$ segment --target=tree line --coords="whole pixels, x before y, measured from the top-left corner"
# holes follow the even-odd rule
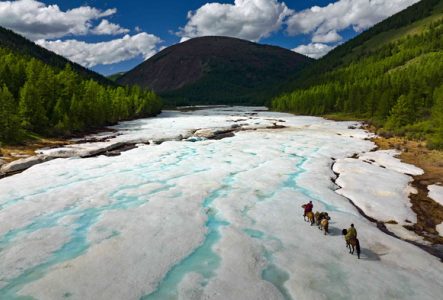
[[[386,131],[415,138],[428,140],[428,147],[443,149],[443,19],[429,24],[421,33],[407,36],[374,49],[362,49],[364,54],[352,57],[349,61],[316,76],[314,81],[311,76],[302,81],[296,89],[272,99],[272,108],[279,111],[288,111],[300,114],[320,115],[335,113],[344,113],[368,119]]]
[[[0,48],[0,142],[11,143],[19,142],[29,137],[30,133],[47,136],[55,136],[68,135],[129,119],[139,117],[153,116],[160,112],[162,104],[158,96],[150,90],[143,90],[136,86],[131,87],[109,86],[101,84],[92,79],[87,80],[74,71],[70,64],[66,64],[65,68],[61,70],[46,64],[41,61],[5,48]]]

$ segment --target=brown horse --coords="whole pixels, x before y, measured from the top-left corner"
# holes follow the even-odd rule
[[[327,218],[323,218],[325,219],[322,219],[319,226],[320,230],[324,230],[324,235],[329,234],[329,229],[328,231],[329,226],[329,222]]]
[[[325,230],[325,235],[330,232],[328,230],[329,222],[330,218],[327,212],[320,212],[322,213],[316,212],[315,217],[317,226],[318,225],[319,230]]]
[[[316,211],[314,215],[316,223],[317,226],[321,225],[319,224],[321,220],[320,217],[320,212]]]
[[[357,253],[358,259],[360,259],[360,254],[361,252],[359,240],[356,238],[351,238],[348,240],[346,240],[346,247],[349,248],[349,253],[352,254],[353,254],[356,249]],[[347,232],[347,229],[343,229],[342,232],[342,234],[346,236]]]
[[[314,225],[315,221],[314,213],[312,212],[308,212],[307,211],[306,216],[308,219],[308,220],[311,224],[311,226]],[[305,220],[306,222],[306,219]]]

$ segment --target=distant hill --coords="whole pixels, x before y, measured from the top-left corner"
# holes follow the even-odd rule
[[[86,68],[78,64],[72,62],[63,57],[40,46],[16,33],[11,30],[0,27],[0,48],[5,48],[24,55],[35,58],[51,66],[61,69],[65,68],[65,65],[69,63],[74,71],[87,79],[93,79],[100,83],[108,85],[115,85],[115,83],[101,75]]]
[[[108,79],[115,82],[118,79],[126,73],[124,72],[120,72],[107,76]]]
[[[327,114],[339,114],[366,119],[381,128],[380,132],[397,134],[419,139],[427,139],[430,147],[443,148],[443,0],[423,0],[381,22],[353,39],[336,48],[324,57],[297,73],[292,83],[285,86],[281,95],[272,100],[272,108],[281,111],[288,111],[300,114],[322,115]]]
[[[280,85],[288,80],[300,69],[314,60],[289,50],[274,46],[262,45],[239,39],[226,37],[199,37],[167,48],[157,54],[124,75],[116,81],[121,84],[134,84],[151,88],[171,104],[262,104],[278,91]]]

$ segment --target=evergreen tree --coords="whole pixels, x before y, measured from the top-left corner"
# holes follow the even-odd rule
[[[442,85],[434,91],[434,106],[432,112],[432,124],[434,129],[434,133],[430,136],[429,146],[432,148],[438,148],[443,149],[443,85]]]
[[[414,119],[413,120],[414,112],[414,107],[410,96],[401,95],[391,111],[391,114],[387,122],[386,127],[392,129],[400,128],[408,124],[413,123]]]
[[[0,87],[0,141],[17,141],[21,134],[21,130],[19,121],[18,117],[16,113],[16,106],[15,101],[7,86],[3,83],[3,87]]]
[[[23,87],[20,91],[19,115],[21,119],[21,124],[25,129],[39,133],[43,133],[47,125],[48,121],[46,116],[46,112],[40,97],[38,89],[32,81],[27,81]]]

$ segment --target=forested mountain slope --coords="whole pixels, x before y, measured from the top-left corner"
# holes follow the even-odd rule
[[[47,51],[43,60],[38,59],[34,55],[18,49],[28,47],[22,45],[23,38],[19,37],[15,40],[20,44],[14,45],[14,39],[8,38],[9,47],[4,47],[4,41],[0,39],[0,143],[12,143],[21,141],[35,134],[47,136],[57,136],[90,129],[130,118],[156,115],[161,110],[161,101],[151,90],[142,90],[138,87],[123,87],[101,83],[109,81],[97,74],[99,81],[94,78],[94,73],[85,69],[78,71],[78,66],[64,59],[59,61],[55,54]],[[54,58],[57,63],[46,63]],[[10,38],[14,33],[8,32]]]
[[[287,81],[295,73],[313,60],[307,57],[289,50],[278,47],[258,44],[236,38],[210,36],[197,38],[168,47],[116,80],[121,84],[137,84],[143,87],[151,88],[172,104],[178,105],[189,104],[255,104],[262,105],[274,95],[278,93],[281,83]]]
[[[105,77],[78,64],[72,62],[62,56],[56,54],[32,42],[10,30],[0,26],[0,48],[4,48],[9,49],[13,52],[35,58],[51,66],[61,69],[63,69],[67,63],[71,64],[72,69],[78,74],[87,79],[93,79],[100,83],[110,85],[115,85],[115,83]]]
[[[415,138],[427,138],[429,147],[443,148],[443,0],[424,0],[389,18],[332,51],[326,56],[299,73],[293,84],[286,88],[287,92],[273,99],[271,108],[281,111],[289,111],[294,113],[320,115],[334,113],[344,113],[370,120],[387,131]]]

